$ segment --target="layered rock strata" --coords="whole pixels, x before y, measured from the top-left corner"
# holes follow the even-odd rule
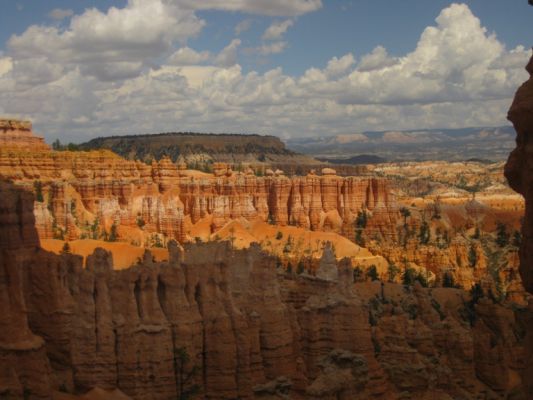
[[[0,147],[5,149],[10,148],[18,150],[37,151],[48,151],[50,150],[49,146],[45,143],[43,138],[33,135],[31,122],[27,121],[23,121],[6,119],[0,119]]]
[[[280,173],[258,178],[250,172],[236,173],[223,164],[216,167],[215,175],[181,169],[168,159],[150,164],[127,161],[107,151],[93,152],[30,152],[22,154],[3,149],[0,152],[0,176],[26,186],[40,184],[40,203],[35,206],[37,226],[41,239],[54,237],[54,229],[62,229],[62,236],[72,239],[90,235],[89,225],[97,223],[109,230],[112,224],[133,228],[143,227],[144,231],[160,233],[182,242],[188,240],[185,223],[195,223],[206,217],[212,218],[211,231],[216,231],[232,219],[243,218],[252,221],[258,219],[280,225],[293,225],[313,230],[334,231],[353,238],[354,220],[363,209],[370,215],[367,233],[394,237],[397,208],[388,180],[366,177],[340,177],[329,171],[324,175],[310,174],[304,177],[289,178]]]
[[[321,270],[338,270],[324,279],[305,274],[292,276],[276,268],[277,260],[254,245],[245,250],[233,250],[229,243],[188,244],[183,248],[171,242],[169,262],[155,262],[148,251],[135,267],[115,271],[111,254],[99,248],[88,258],[84,269],[81,257],[67,253],[56,255],[39,249],[31,211],[32,197],[13,184],[2,183],[0,202],[1,231],[12,238],[0,251],[1,292],[0,341],[0,396],[16,399],[49,399],[54,390],[82,393],[96,387],[109,390],[117,388],[134,399],[174,399],[197,388],[200,399],[263,398],[280,395],[292,398],[357,399],[436,398],[494,398],[520,392],[522,341],[519,319],[512,310],[486,300],[474,304],[475,318],[463,313],[469,299],[463,291],[452,289],[429,290],[417,286],[413,291],[394,284],[371,283],[354,285],[350,260],[337,261],[326,252],[321,262]]]

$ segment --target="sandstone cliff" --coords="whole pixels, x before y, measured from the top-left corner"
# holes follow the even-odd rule
[[[308,229],[338,232],[352,238],[355,218],[361,210],[369,211],[369,232],[387,236],[395,236],[394,226],[397,217],[396,202],[386,179],[366,177],[340,177],[332,173],[289,178],[281,174],[270,173],[264,177],[258,177],[249,171],[242,173],[233,172],[226,164],[217,164],[214,175],[186,169],[165,158],[150,165],[125,160],[108,151],[90,152],[14,152],[7,149],[0,149],[0,176],[27,187],[38,183],[40,202],[35,208],[38,232],[43,239],[59,236],[71,239],[94,236],[97,224],[99,234],[105,229],[108,233],[112,224],[134,229],[141,227],[147,232],[158,233],[182,242],[188,240],[186,224],[194,224],[204,217],[212,218],[211,232],[218,230],[230,220],[242,217],[251,221],[260,219],[278,225],[293,225]]]
[[[0,147],[5,149],[10,148],[18,150],[35,151],[46,151],[50,149],[48,145],[46,145],[43,138],[33,135],[31,122],[27,121],[23,121],[6,119],[0,119]]]
[[[338,270],[326,278],[289,274],[276,269],[277,260],[254,245],[245,250],[233,250],[229,243],[185,244],[184,249],[171,241],[169,262],[155,262],[148,251],[135,267],[115,271],[111,254],[100,249],[87,258],[85,267],[81,257],[66,252],[59,256],[39,249],[31,211],[32,197],[15,185],[2,183],[0,202],[1,233],[13,237],[0,251],[1,295],[0,338],[0,396],[16,399],[48,399],[54,390],[82,393],[94,387],[120,390],[135,399],[173,399],[197,387],[200,398],[217,399],[282,397],[320,399],[473,398],[495,398],[521,392],[522,346],[520,315],[488,300],[472,301],[463,290],[410,288],[392,284],[354,284],[349,259],[338,262],[326,251],[320,267],[325,271]]]

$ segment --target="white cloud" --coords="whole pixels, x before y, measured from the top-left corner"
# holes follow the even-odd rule
[[[221,52],[216,56],[215,61],[216,65],[224,67],[229,67],[235,65],[237,62],[237,52],[238,48],[241,44],[241,39],[233,39],[228,46],[221,50]]]
[[[399,61],[396,59],[388,56],[387,50],[381,46],[376,46],[370,54],[363,56],[359,64],[357,69],[360,71],[370,71],[384,68],[389,67],[397,63]]]
[[[73,16],[74,14],[73,10],[69,9],[66,9],[56,8],[54,9],[48,13],[48,17],[54,20],[60,21],[66,18]]]
[[[9,57],[1,57],[1,53],[0,55],[0,77],[8,73],[12,70],[13,66],[13,62],[11,58]]]
[[[75,64],[81,66],[84,73],[106,80],[112,76],[116,79],[125,79],[131,77],[134,71],[140,72],[146,66],[150,66],[154,60],[170,50],[174,42],[182,42],[199,33],[205,23],[196,17],[193,11],[183,9],[164,0],[129,0],[126,6],[122,9],[111,7],[106,14],[94,8],[86,10],[83,14],[72,17],[69,27],[63,30],[59,28],[33,25],[20,35],[13,35],[8,42],[9,53],[18,58],[46,58],[50,63],[64,64]],[[137,68],[140,63],[143,67]]]
[[[256,50],[259,54],[264,55],[277,54],[283,52],[286,48],[288,44],[286,41],[278,41],[280,42],[276,42],[259,46]]]
[[[245,19],[241,21],[235,26],[234,31],[235,35],[238,36],[242,33],[247,31],[251,28],[253,21],[252,19]]]
[[[198,52],[188,47],[184,47],[179,49],[175,52],[167,59],[166,63],[170,65],[196,65],[201,64],[207,61],[210,57],[210,53],[207,51]]]
[[[424,30],[414,50],[391,61],[385,49],[376,49],[357,64],[352,54],[334,57],[322,68],[310,68],[300,76],[290,76],[277,67],[263,73],[253,71],[246,72],[236,63],[241,40],[235,38],[218,54],[210,56],[199,49],[192,50],[184,45],[168,57],[178,40],[191,34],[145,23],[147,32],[136,32],[124,23],[112,28],[109,14],[83,14],[84,18],[95,19],[112,40],[106,41],[87,26],[71,23],[68,29],[33,27],[10,41],[9,51],[0,57],[0,110],[3,114],[22,115],[33,120],[37,130],[51,139],[58,137],[71,141],[104,134],[137,133],[175,130],[255,132],[288,136],[342,133],[367,130],[388,130],[499,125],[505,123],[506,112],[516,88],[528,76],[524,70],[530,51],[520,47],[509,50],[493,35],[488,34],[466,6],[455,4],[443,10],[433,25]],[[202,22],[187,11],[176,11],[166,3],[156,1],[167,11],[175,13],[167,16],[155,14],[154,18],[164,24],[184,18],[192,26],[201,29]],[[146,5],[141,0],[128,2],[127,10],[138,10]],[[263,45],[284,47],[281,40]],[[159,67],[150,66],[156,59],[164,64]],[[133,18],[117,9],[122,17]],[[214,65],[188,65],[202,63]]]
[[[353,54],[349,53],[338,59],[337,57],[333,57],[328,63],[325,71],[328,76],[334,78],[339,76],[347,72],[355,63],[355,59]]]
[[[321,0],[227,0],[223,1],[217,0],[176,0],[182,5],[194,9],[213,9],[231,11],[236,11],[254,14],[273,16],[296,16],[315,11],[321,8],[322,4]]]
[[[294,22],[290,19],[286,19],[288,20],[274,22],[266,29],[262,36],[262,40],[276,40],[281,39],[288,29],[288,28],[292,26]]]
[[[529,53],[519,48],[509,53],[493,34],[489,35],[465,4],[453,4],[443,10],[436,19],[437,25],[428,27],[424,30],[414,51],[392,62],[384,49],[378,47],[369,55],[363,56],[357,70],[353,71],[341,85],[345,88],[337,93],[337,100],[344,104],[423,104],[447,102],[460,102],[484,99],[496,99],[509,98],[523,76],[523,68],[518,68],[521,59],[523,65]],[[508,68],[495,68],[499,61],[510,56],[515,60]]]

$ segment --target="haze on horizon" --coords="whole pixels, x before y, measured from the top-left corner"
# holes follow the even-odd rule
[[[526,33],[532,10],[526,2],[470,1],[462,3],[415,0],[394,4],[375,2],[301,0],[271,1],[235,0],[229,2],[178,0],[94,0],[75,3],[59,0],[36,3],[28,0],[2,2],[3,13],[0,21],[0,116],[28,118],[47,140],[82,141],[98,136],[175,131],[259,133],[287,137],[345,134],[369,130],[444,128],[507,125],[505,116],[515,90],[527,77],[524,67],[530,55]]]

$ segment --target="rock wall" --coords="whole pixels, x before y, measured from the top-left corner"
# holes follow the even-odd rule
[[[335,231],[353,239],[355,217],[364,209],[370,214],[367,233],[394,237],[397,208],[388,180],[368,177],[340,177],[331,172],[321,175],[313,173],[306,176],[289,178],[280,173],[259,177],[250,172],[236,173],[225,167],[219,168],[212,174],[181,169],[167,158],[149,165],[143,163],[127,161],[107,151],[91,152],[30,152],[22,154],[2,149],[0,153],[0,176],[28,187],[40,181],[42,188],[41,204],[34,206],[40,238],[50,238],[54,235],[53,226],[61,228],[68,239],[79,238],[96,219],[109,230],[111,224],[137,229],[140,220],[145,231],[161,233],[182,242],[188,240],[184,222],[197,223],[201,218],[212,217],[211,231],[216,231],[231,219],[243,217],[251,221],[258,219],[280,225],[294,225],[314,230]]]
[[[328,274],[328,278],[287,274],[276,268],[277,260],[255,245],[245,250],[233,250],[227,241],[179,246],[171,241],[168,262],[156,263],[148,251],[135,267],[115,271],[111,254],[99,248],[88,258],[84,268],[82,257],[71,254],[56,255],[37,248],[38,242],[35,233],[29,236],[19,235],[0,251],[0,307],[0,396],[12,399],[49,399],[54,389],[81,394],[94,387],[119,389],[134,399],[173,399],[197,388],[197,397],[209,399],[255,398],[364,399],[427,398],[494,398],[520,392],[522,338],[519,319],[512,310],[486,300],[474,304],[475,321],[463,314],[470,298],[462,291],[454,289],[406,289],[400,285],[373,283],[354,285],[349,259],[337,263],[326,251],[320,269],[337,268],[337,274]],[[1,185],[0,217],[11,216],[12,224],[0,225],[0,232],[18,225],[20,233],[32,230],[31,206],[32,198],[14,184]]]
[[[522,227],[522,235],[523,239],[519,254],[520,258],[520,272],[524,286],[528,292],[533,293],[533,151],[531,147],[531,141],[533,137],[533,56],[525,69],[530,73],[529,79],[518,89],[508,113],[508,118],[513,124],[517,134],[516,141],[516,147],[509,156],[505,169],[505,174],[511,187],[516,191],[524,196],[526,205],[524,221]],[[533,383],[530,378],[533,374],[533,303],[530,301],[529,308],[527,347],[527,367],[523,377],[527,377],[527,398],[533,397]]]

